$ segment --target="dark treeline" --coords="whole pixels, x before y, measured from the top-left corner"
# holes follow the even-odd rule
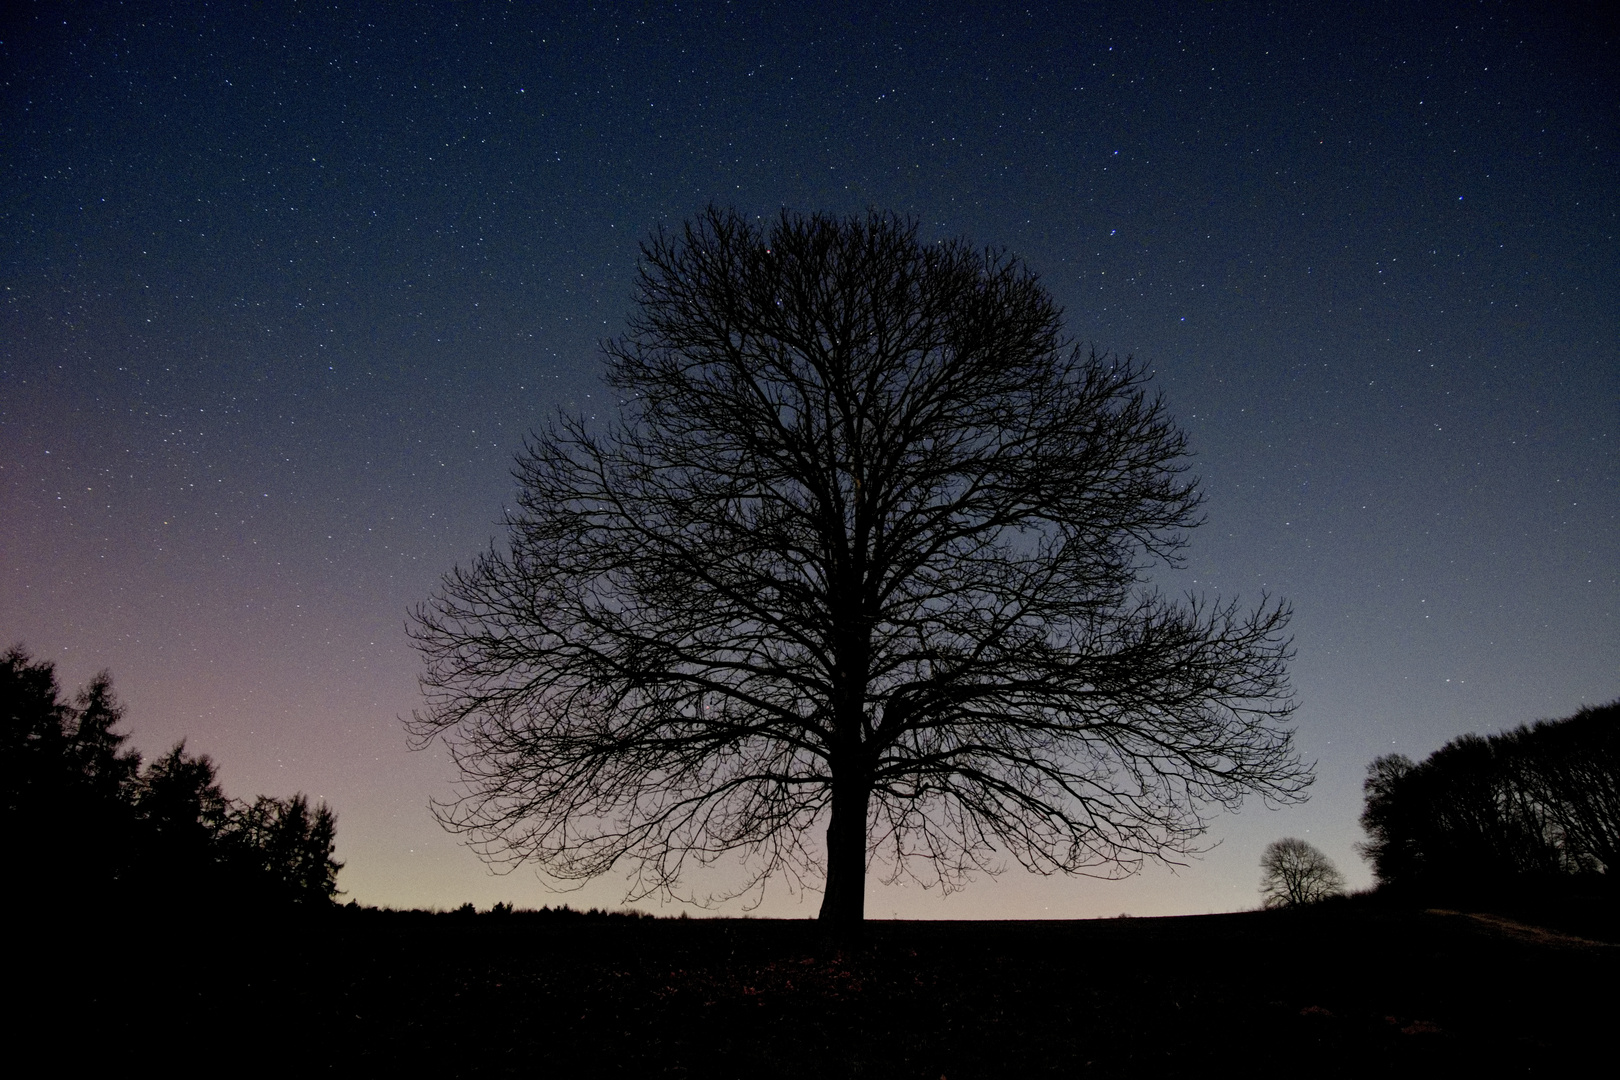
[[[188,753],[182,743],[145,765],[117,728],[124,713],[104,672],[70,700],[64,699],[51,665],[14,648],[0,656],[0,807],[12,851],[11,872],[22,893],[45,909],[73,909],[116,902],[125,906],[330,905],[341,865],[333,859],[335,817],[324,804],[313,808],[302,793],[286,799],[261,796],[250,802],[228,798],[219,785],[215,766],[207,756]]]
[[[617,922],[669,919],[684,920],[690,918],[684,910],[677,916],[661,916],[635,909],[574,908],[566,904],[537,908],[518,908],[510,903],[497,903],[485,911],[480,911],[470,901],[450,910],[428,909],[398,909],[360,905],[352,901],[342,909],[346,915],[390,919],[428,919],[477,917],[483,919],[511,917],[518,921],[533,922],[568,921]]]
[[[1369,838],[1362,847],[1383,889],[1429,901],[1487,901],[1582,891],[1614,896],[1615,868],[1620,865],[1620,702],[1583,709],[1570,718],[1536,723],[1491,736],[1465,735],[1449,743],[1418,764],[1399,754],[1379,758],[1369,767],[1362,824]]]

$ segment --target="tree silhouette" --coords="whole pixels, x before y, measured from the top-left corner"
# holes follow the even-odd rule
[[[1583,878],[1609,883],[1620,855],[1620,703],[1585,708],[1565,720],[1546,721],[1487,736],[1468,734],[1452,740],[1418,764],[1400,755],[1382,756],[1369,765],[1361,823],[1368,837],[1359,850],[1371,863],[1380,885],[1435,898],[1483,898],[1523,888],[1544,890],[1556,881]]]
[[[260,795],[252,804],[239,807],[233,815],[226,843],[234,864],[268,890],[274,898],[299,904],[323,904],[331,901],[337,893],[336,875],[343,865],[333,859],[336,818],[324,803],[312,811],[306,796],[299,794],[285,800]]]
[[[190,755],[182,742],[142,769],[140,754],[122,747],[128,736],[114,730],[125,715],[106,672],[97,675],[70,703],[64,702],[51,663],[33,661],[16,646],[0,657],[0,782],[4,789],[3,821],[18,872],[52,888],[68,905],[101,903],[110,890],[127,903],[163,904],[224,897],[257,904],[329,902],[337,892],[335,878],[342,865],[333,859],[335,815],[323,804],[312,810],[305,795],[282,799],[261,796],[250,805],[227,798],[218,784],[215,764],[205,755]]]
[[[1263,875],[1261,887],[1263,906],[1269,908],[1290,907],[1313,903],[1344,893],[1344,879],[1328,857],[1308,842],[1290,836],[1267,845],[1261,860]]]
[[[617,418],[562,414],[518,459],[519,505],[507,518],[507,543],[452,573],[414,620],[428,705],[412,722],[419,745],[445,737],[465,778],[463,797],[440,813],[493,860],[531,860],[556,879],[591,878],[628,859],[636,868],[632,896],[673,891],[687,865],[741,852],[752,889],[776,873],[802,884],[825,874],[823,919],[860,921],[868,859],[881,850],[898,873],[954,888],[1004,852],[1033,871],[1119,874],[1190,849],[1212,805],[1233,806],[1247,794],[1294,800],[1310,779],[1290,744],[1285,607],[1172,601],[1144,585],[1150,567],[1175,563],[1201,503],[1180,434],[1137,365],[1071,347],[1049,294],[1015,261],[959,243],[922,244],[914,226],[877,213],[854,221],[784,214],[767,231],[713,207],[693,224],[645,243],[630,334],[605,346]],[[825,820],[825,863],[808,833]]]
[[[220,841],[231,821],[232,805],[217,782],[217,770],[209,756],[187,754],[183,741],[142,769],[133,804],[140,824],[141,849],[134,870],[144,894],[168,898],[196,894],[220,887],[224,877]]]
[[[70,798],[107,801],[120,799],[140,766],[139,754],[122,749],[127,736],[113,730],[123,719],[123,709],[112,694],[110,676],[102,671],[78,693],[72,705],[63,701],[51,662],[33,662],[20,647],[13,647],[0,657],[0,715],[5,723],[0,739],[0,757],[4,762],[5,808],[12,813],[31,801]]]
[[[48,883],[53,892],[66,897],[81,897],[111,888],[124,872],[134,824],[128,798],[140,765],[139,754],[122,748],[127,736],[114,730],[124,715],[105,672],[98,675],[69,702],[63,700],[52,663],[33,661],[16,646],[0,657],[0,784],[4,787],[3,827],[11,845],[14,871],[37,888]]]
[[[1519,781],[1529,802],[1544,807],[1549,819],[1549,832],[1555,836],[1564,855],[1565,868],[1599,874],[1613,880],[1620,869],[1620,700],[1603,705],[1584,707],[1565,720],[1542,721],[1503,737],[1516,743]]]
[[[1364,783],[1364,809],[1359,821],[1368,838],[1357,845],[1357,852],[1372,865],[1374,874],[1381,885],[1410,881],[1420,875],[1426,859],[1418,833],[1421,826],[1413,812],[1421,810],[1405,792],[1406,782],[1416,767],[1411,759],[1400,753],[1377,757],[1368,767]]]

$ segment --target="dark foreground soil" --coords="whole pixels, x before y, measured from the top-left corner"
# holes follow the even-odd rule
[[[93,949],[56,930],[22,935],[12,951],[12,982],[29,1000],[10,1011],[12,1055],[117,1066],[143,1063],[166,1075],[793,1077],[1212,1076],[1571,1075],[1611,1056],[1620,949],[1500,919],[1342,903],[1305,911],[1070,922],[875,922],[856,945],[825,940],[814,923],[759,920],[638,920],[535,913],[464,915],[340,910],[301,920],[255,920],[251,926],[171,922]]]

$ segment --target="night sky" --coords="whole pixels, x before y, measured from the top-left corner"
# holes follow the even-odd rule
[[[110,667],[138,747],[152,756],[179,739],[215,758],[231,795],[311,793],[334,806],[348,897],[383,905],[618,904],[625,885],[613,877],[561,898],[523,870],[498,878],[429,817],[428,799],[449,797],[454,773],[442,748],[411,754],[400,719],[420,703],[406,613],[500,532],[514,451],[558,406],[591,412],[601,398],[599,341],[624,327],[639,240],[716,202],[747,212],[891,210],[917,219],[922,235],[1005,247],[1042,276],[1077,340],[1145,359],[1196,453],[1209,518],[1165,588],[1293,602],[1298,742],[1319,773],[1307,805],[1217,817],[1202,860],[1117,883],[1004,874],[955,895],[871,886],[870,917],[1032,917],[1193,913],[1255,906],[1261,848],[1286,834],[1311,839],[1359,886],[1370,878],[1354,849],[1365,765],[1392,750],[1419,758],[1462,732],[1488,732],[1620,697],[1620,35],[1567,9],[1492,4],[1074,5],[1001,12],[920,5],[714,4],[456,5],[11,5],[0,32],[0,552],[0,640],[54,661],[70,687]],[[809,917],[820,902],[776,890],[762,912]]]

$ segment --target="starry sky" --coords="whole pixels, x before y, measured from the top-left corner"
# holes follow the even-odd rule
[[[1365,765],[1392,750],[1420,757],[1461,733],[1493,731],[1620,697],[1620,33],[1576,7],[1497,4],[1078,5],[782,4],[35,4],[9,5],[0,33],[0,637],[56,662],[66,685],[111,668],[137,746],[152,756],[178,740],[215,758],[230,794],[309,792],[334,806],[347,896],[381,905],[618,904],[619,878],[559,897],[525,870],[497,877],[428,815],[455,778],[444,751],[409,752],[400,719],[420,703],[405,617],[446,572],[497,536],[521,439],[559,407],[591,413],[601,398],[599,341],[623,329],[639,240],[716,202],[747,212],[892,210],[917,220],[923,237],[961,237],[1010,250],[1043,278],[1077,340],[1145,359],[1196,453],[1209,517],[1165,589],[1293,602],[1298,742],[1319,776],[1307,805],[1217,817],[1204,858],[1121,882],[1031,878],[1014,869],[953,895],[872,885],[869,916],[976,918],[1192,913],[1254,907],[1264,844],[1288,834],[1311,839],[1359,886],[1371,879],[1354,849]],[[813,916],[819,899],[770,891],[760,913]]]

